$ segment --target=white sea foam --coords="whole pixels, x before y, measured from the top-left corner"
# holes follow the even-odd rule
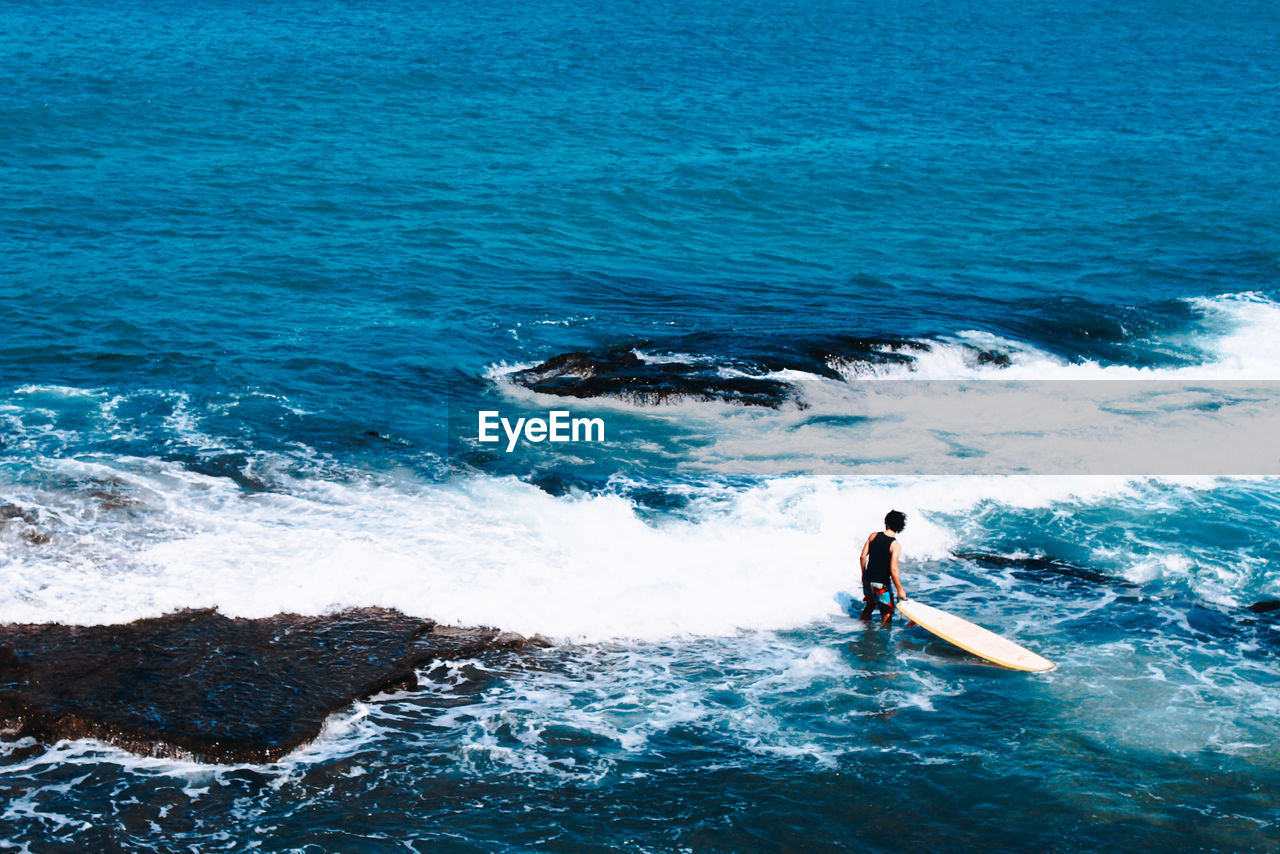
[[[913,360],[907,363],[834,365],[849,380],[903,379],[926,380],[990,379],[1026,381],[1061,380],[1185,380],[1210,381],[1248,380],[1257,381],[1280,380],[1280,304],[1258,293],[1247,292],[1186,301],[1202,316],[1203,328],[1194,334],[1182,333],[1180,343],[1191,344],[1206,356],[1199,364],[1163,368],[1120,365],[1104,365],[1092,360],[1066,360],[1028,344],[980,330],[966,330],[939,340],[923,342],[931,346],[927,352],[912,353]],[[1007,356],[1009,364],[979,363],[975,356],[978,349]]]
[[[927,672],[898,671],[867,682],[828,639],[817,641],[757,631],[713,640],[687,640],[675,645],[636,644],[629,647],[578,647],[556,658],[556,668],[531,670],[470,693],[461,674],[479,662],[449,662],[428,669],[420,697],[379,707],[373,714],[433,748],[445,746],[466,772],[485,775],[505,772],[595,783],[621,766],[662,752],[670,737],[680,744],[691,733],[712,734],[752,753],[810,761],[832,768],[844,753],[882,748],[818,732],[811,726],[832,713],[853,721],[861,716],[892,714],[905,708],[931,712],[938,697],[959,693],[958,687]],[[451,737],[442,745],[435,731],[448,731]],[[429,714],[431,730],[414,723]]]
[[[1280,304],[1255,291],[1186,300],[1202,316],[1200,329],[1170,335],[1171,343],[1189,346],[1205,355],[1201,362],[1177,367],[1142,367],[1119,364],[1105,365],[1090,359],[1068,360],[1021,341],[975,329],[918,342],[928,349],[907,351],[908,361],[879,364],[834,359],[831,365],[848,382],[875,380],[973,380],[1035,381],[1056,380],[1134,380],[1257,381],[1280,380]],[[769,378],[801,384],[807,403],[814,387],[831,381],[802,371],[782,370],[763,375]],[[510,375],[535,363],[508,364],[504,362],[491,365],[486,375],[517,396],[521,391],[507,380]],[[636,355],[648,363],[680,362],[707,365],[710,356],[690,354],[657,354],[636,350]],[[978,353],[985,351],[1007,357],[1007,364],[979,360]],[[663,405],[673,407],[684,406],[688,401],[676,400]],[[740,372],[730,371],[725,375],[746,376]]]
[[[1069,361],[1029,345],[980,330],[967,330],[932,343],[931,351],[918,354],[909,365],[861,366],[848,372],[849,379],[991,379],[1014,380],[1096,380],[1100,379],[1157,380],[1280,380],[1280,305],[1259,293],[1230,293],[1215,297],[1198,297],[1188,301],[1202,316],[1202,328],[1195,333],[1180,333],[1178,343],[1191,344],[1205,356],[1198,364],[1175,367],[1140,367],[1129,365],[1103,365],[1091,360]],[[1009,358],[1010,365],[978,364],[974,356],[975,349],[997,352]]]
[[[946,558],[994,517],[1091,505],[1144,506],[1154,494],[1214,486],[1107,478],[781,478],[746,488],[700,486],[684,518],[649,524],[619,495],[555,497],[514,479],[470,476],[445,485],[383,479],[280,481],[286,492],[246,494],[230,482],[152,459],[49,462],[60,476],[109,482],[138,503],[117,511],[94,506],[91,494],[12,487],[5,496],[56,517],[53,540],[41,546],[8,545],[1,573],[16,582],[0,603],[0,621],[121,621],[190,605],[217,605],[227,614],[249,616],[375,603],[451,623],[485,623],[567,641],[549,667],[486,681],[482,662],[449,662],[430,668],[423,691],[359,705],[332,720],[316,743],[265,769],[276,786],[287,786],[319,761],[357,758],[376,741],[423,738],[424,749],[462,773],[526,775],[578,783],[598,781],[660,752],[671,734],[710,733],[752,753],[836,768],[848,752],[903,749],[830,734],[829,720],[862,721],[893,713],[939,714],[966,683],[936,668],[948,659],[921,632],[880,634],[839,615],[838,591],[856,592],[856,550],[890,505],[911,514],[905,537],[907,586],[927,599],[931,591],[960,588],[959,611],[1053,656],[1065,672],[1036,677],[1045,689],[1103,721],[1112,699],[1135,703],[1162,721],[1174,714],[1175,736],[1144,740],[1144,730],[1096,724],[1103,737],[1180,752],[1209,737],[1244,753],[1258,734],[1220,715],[1198,725],[1212,704],[1176,692],[1191,684],[1208,697],[1260,694],[1252,682],[1222,672],[1151,674],[1146,663],[1185,656],[1179,639],[1165,655],[1140,638],[1130,688],[1116,685],[1105,646],[1077,651],[1070,638],[1084,620],[1115,603],[1115,591],[1103,587],[1097,596],[1047,598],[1032,585],[1009,587],[1006,573],[975,573]],[[13,767],[11,774],[37,773],[45,764],[114,762],[138,774],[179,777],[188,799],[232,779],[182,761],[141,759],[92,743],[74,743]],[[1108,565],[1138,565],[1153,544],[1138,542],[1107,557]],[[1197,572],[1202,562],[1168,560],[1161,573]],[[942,570],[917,564],[922,559],[945,560]]]
[[[940,519],[989,502],[1023,508],[1125,495],[1134,487],[1121,478],[841,479],[809,477],[775,479],[744,490],[710,490],[695,496],[685,516],[646,522],[629,500],[614,493],[555,497],[514,478],[466,477],[443,485],[391,479],[342,482],[281,476],[285,492],[245,494],[231,480],[190,472],[175,463],[137,458],[94,462],[63,460],[48,463],[58,475],[109,485],[126,502],[112,507],[88,490],[8,489],[5,498],[37,511],[47,542],[29,544],[6,525],[0,562],[7,583],[0,597],[0,622],[121,622],[187,607],[216,606],[231,616],[260,617],[284,611],[320,613],[351,605],[379,605],[452,624],[483,624],[563,639],[657,638],[683,634],[728,635],[738,630],[792,628],[840,612],[834,596],[857,586],[856,555],[867,532],[879,528],[885,508],[897,507],[913,517],[904,541],[908,561],[946,557],[962,532]]]

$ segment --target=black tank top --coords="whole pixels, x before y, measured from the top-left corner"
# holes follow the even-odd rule
[[[890,549],[894,539],[879,531],[869,545],[867,566],[864,575],[864,581],[874,583],[889,584],[891,580],[890,571]]]

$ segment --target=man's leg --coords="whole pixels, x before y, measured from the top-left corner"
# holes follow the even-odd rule
[[[869,621],[876,606],[876,599],[869,583],[863,582],[864,603],[864,607],[861,614],[860,619],[864,621]]]
[[[878,604],[882,617],[881,621],[883,625],[890,625],[895,608],[895,598],[891,588],[887,586],[881,592]]]

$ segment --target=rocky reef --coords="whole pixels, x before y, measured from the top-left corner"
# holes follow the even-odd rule
[[[432,660],[474,656],[493,650],[514,650],[545,642],[487,628],[444,627],[391,610],[368,608],[321,616],[282,614],[262,619],[232,619],[211,610],[190,610],[121,625],[75,626],[56,624],[0,626],[0,736],[13,739],[30,736],[44,742],[90,737],[145,755],[187,758],[213,763],[259,763],[272,761],[315,738],[328,716],[355,701],[383,691],[416,686],[415,668]]]
[[[910,370],[921,355],[931,352],[934,346],[925,340],[832,335],[796,340],[744,340],[712,335],[695,335],[660,341],[641,341],[597,350],[560,353],[537,365],[511,373],[512,382],[540,393],[585,399],[611,397],[642,405],[656,405],[684,400],[713,401],[778,409],[786,404],[805,409],[794,383],[780,377],[790,371],[845,381],[896,366]],[[964,359],[971,367],[1008,367],[1012,362],[1006,353],[965,345]]]
[[[512,378],[517,383],[538,392],[579,398],[612,397],[643,405],[661,404],[682,399],[729,402],[747,406],[779,407],[792,395],[791,385],[774,379],[743,376],[724,376],[713,367],[678,361],[648,362],[629,349],[617,349],[598,353],[574,352],[557,355],[538,365],[515,373]]]

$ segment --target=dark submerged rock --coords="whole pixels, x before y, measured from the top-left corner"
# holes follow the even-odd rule
[[[1136,586],[1128,581],[1058,559],[1046,557],[1016,557],[978,552],[955,551],[952,556],[960,559],[972,561],[981,565],[1012,570],[1013,576],[1029,580],[1037,580],[1049,578],[1057,578],[1118,587],[1132,588]]]
[[[806,409],[792,383],[766,375],[781,371],[796,371],[831,379],[849,379],[887,365],[911,365],[920,354],[930,352],[932,345],[920,340],[842,335],[827,335],[806,340],[746,339],[715,335],[699,334],[656,342],[648,341],[596,351],[575,351],[556,355],[533,367],[512,373],[511,379],[518,384],[541,393],[580,398],[612,397],[643,405],[663,404],[679,400],[716,401],[778,409],[787,404]],[[1007,364],[1007,357],[983,351],[974,357],[982,363]],[[665,356],[658,360],[647,360],[636,354],[636,349]],[[675,355],[683,353],[703,354],[683,359]]]
[[[213,610],[191,610],[122,625],[68,626],[57,624],[0,626],[0,735],[10,738],[31,736],[45,742],[89,736],[145,755],[191,758],[215,763],[259,763],[272,761],[316,737],[328,716],[358,699],[384,691],[416,686],[415,668],[433,660],[469,656],[489,650],[508,650],[546,643],[487,628],[451,628],[389,610],[366,607],[318,617],[286,614],[256,620],[227,618]]]
[[[931,342],[917,339],[829,334],[806,338],[771,337],[761,338],[700,333],[656,341],[643,341],[596,351],[576,351],[558,354],[535,366],[511,374],[513,382],[540,393],[579,398],[612,397],[647,406],[680,400],[715,401],[777,409],[788,403],[805,409],[794,384],[766,375],[782,371],[797,371],[829,379],[853,380],[887,366],[901,366],[911,369],[919,356],[934,350]],[[969,347],[966,356],[971,365],[1007,368],[1013,364],[1010,355],[990,348]],[[653,361],[637,355],[637,350],[664,357]]]
[[[52,535],[47,531],[37,526],[40,522],[39,515],[35,512],[11,503],[0,504],[0,527],[12,523],[16,528],[17,534],[33,545],[42,545],[47,543],[52,539]]]
[[[728,402],[748,406],[778,407],[792,397],[793,389],[788,383],[766,378],[721,376],[715,366],[690,364],[682,362],[645,362],[629,348],[609,350],[599,354],[580,352],[560,354],[536,366],[515,373],[512,378],[517,383],[540,393],[581,398],[613,397],[644,405],[660,404],[685,399]]]
[[[37,521],[37,517],[35,513],[31,511],[12,503],[4,503],[0,505],[0,522],[11,520],[18,520],[34,525]]]
[[[206,456],[201,456],[190,454],[172,454],[165,456],[166,460],[179,463],[190,471],[213,477],[224,477],[230,479],[243,489],[250,492],[271,492],[271,486],[261,478],[252,473],[253,461],[247,454],[237,452]]]
[[[911,365],[918,354],[930,352],[932,348],[927,342],[909,339],[872,338],[851,336],[836,336],[816,344],[809,348],[810,355],[821,360],[836,376],[845,377],[870,372],[879,367],[889,365]]]
[[[1011,357],[1008,354],[992,350],[980,349],[976,351],[975,361],[977,366],[982,366],[993,365],[997,367],[1004,368],[1010,367],[1012,363]]]

